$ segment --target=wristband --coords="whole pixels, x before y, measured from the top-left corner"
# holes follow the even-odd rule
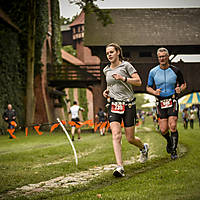
[[[127,82],[127,77],[123,77],[125,78],[124,82]]]

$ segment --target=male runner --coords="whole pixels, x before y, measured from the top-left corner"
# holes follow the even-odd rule
[[[159,48],[157,51],[158,60],[160,64],[150,70],[148,80],[148,84],[146,88],[148,92],[156,96],[157,98],[157,113],[159,118],[160,118],[159,122],[160,130],[163,136],[167,141],[167,152],[171,154],[171,159],[177,159],[178,132],[177,128],[178,110],[178,104],[177,95],[181,93],[186,88],[186,84],[184,80],[181,71],[177,67],[170,65],[169,60],[169,54],[167,48]],[[169,129],[171,133],[170,137]]]

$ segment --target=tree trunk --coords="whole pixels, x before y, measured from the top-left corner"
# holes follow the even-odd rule
[[[29,11],[29,16],[28,23],[29,21],[28,34],[28,43],[27,62],[27,77],[26,96],[26,125],[29,125],[33,123],[34,119],[35,108],[34,91],[34,69],[35,51],[35,33],[36,15],[36,0],[30,0]]]

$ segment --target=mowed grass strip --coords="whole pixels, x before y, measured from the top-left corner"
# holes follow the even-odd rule
[[[166,144],[162,137],[155,131],[146,131],[142,127],[138,129],[137,134],[144,142],[150,143],[150,155],[153,158],[144,165],[137,163],[125,166],[126,173],[126,177],[122,179],[117,179],[112,176],[112,172],[106,172],[86,185],[75,186],[67,190],[57,189],[50,192],[43,192],[29,196],[22,197],[19,193],[18,199],[97,199],[100,197],[103,199],[197,199],[200,197],[199,176],[199,155],[200,149],[198,144],[200,137],[199,129],[196,126],[194,130],[183,130],[180,123],[180,142],[186,146],[188,150],[187,154],[181,158],[175,161],[170,161],[169,156],[165,151]],[[74,143],[77,150],[78,155],[83,154],[79,159],[79,164],[76,168],[72,148],[63,132],[45,133],[40,136],[33,132],[26,138],[23,133],[17,133],[17,140],[9,140],[7,136],[0,136],[0,177],[1,175],[0,186],[1,193],[6,198],[6,192],[25,185],[36,183],[75,172],[83,171],[98,166],[115,163],[114,153],[112,147],[112,139],[110,134],[104,137],[96,133],[83,133],[80,142],[76,139]],[[123,134],[123,159],[128,160],[139,155],[138,149],[128,144]],[[154,129],[151,120],[144,125]],[[60,160],[60,163],[48,165],[49,163],[53,163]],[[66,159],[70,162],[61,162]]]
[[[131,165],[125,167],[126,173],[126,177],[118,179],[114,178],[110,175],[105,176],[102,184],[99,181],[99,186],[95,188],[92,187],[93,183],[84,191],[78,191],[68,195],[58,196],[51,199],[81,199],[85,200],[96,199],[110,199],[115,200],[121,199],[123,200],[130,199],[145,200],[143,199],[154,200],[200,200],[200,172],[200,162],[199,164],[200,156],[200,148],[199,144],[200,136],[200,130],[195,123],[195,129],[191,129],[185,130],[182,128],[182,124],[179,124],[180,140],[181,146],[186,147],[188,151],[183,156],[175,161],[171,161],[165,157],[166,158],[159,158],[149,161],[142,167],[138,164]],[[111,179],[110,183],[104,185],[103,183],[106,183],[107,179]],[[151,138],[152,142],[156,138]],[[165,147],[165,143],[162,148],[163,150]],[[161,149],[161,156],[163,152]],[[158,135],[158,141],[160,138]]]

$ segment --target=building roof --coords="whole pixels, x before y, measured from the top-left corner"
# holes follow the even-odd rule
[[[124,46],[144,46],[151,45],[149,46],[172,45],[200,45],[200,8],[152,8],[150,9],[108,9],[112,18],[114,23],[109,25],[105,27],[102,26],[101,22],[97,21],[94,14],[87,14],[85,20],[85,31],[84,42],[85,46],[104,46],[109,43],[114,42]]]
[[[80,66],[81,65],[85,65],[82,61],[70,54],[62,49],[61,50],[62,59],[74,65]]]
[[[85,23],[85,14],[83,10],[81,12],[71,24],[69,25],[70,27],[83,24]]]

